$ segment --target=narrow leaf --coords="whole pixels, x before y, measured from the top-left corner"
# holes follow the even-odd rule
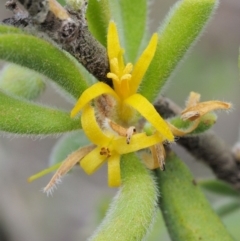
[[[146,30],[147,10],[147,5],[149,3],[145,0],[122,0],[120,1],[120,5],[122,16],[123,27],[124,35],[124,39],[126,55],[126,60],[130,62],[135,62],[137,57],[140,45],[143,38]]]
[[[18,34],[7,34],[5,35],[0,35],[0,59],[18,64],[22,66],[27,67],[45,75],[54,81],[62,88],[73,96],[73,97],[78,98],[85,89],[87,88],[87,84],[82,75],[75,61],[70,60],[65,53],[53,45],[43,40],[30,35]]]
[[[216,194],[221,195],[233,197],[239,197],[240,199],[240,195],[239,191],[238,191],[233,188],[228,184],[222,181],[213,179],[207,179],[203,180],[199,180],[198,182],[199,184],[204,190],[212,192]]]
[[[90,240],[99,241],[105,241],[142,240],[146,235],[154,219],[156,208],[157,193],[154,180],[149,172],[135,155],[132,153],[123,156],[121,162],[121,173],[123,185],[114,199],[111,205],[110,209],[107,213],[105,218],[97,231]]]
[[[0,91],[0,130],[16,134],[31,134],[38,135],[47,134],[45,135],[56,134],[76,130],[81,128],[79,119],[70,119],[70,113],[54,109],[49,108],[35,104],[31,102],[23,101],[14,98],[7,95]]]
[[[153,101],[159,94],[159,92],[166,82],[179,62],[185,55],[189,49],[199,36],[208,21],[212,15],[218,3],[218,0],[203,0],[199,1],[183,0],[176,3],[166,18],[162,27],[158,30],[159,36],[159,40],[157,49],[155,55],[142,83],[140,90],[140,93],[144,95],[148,100]]]
[[[89,29],[94,36],[102,45],[106,47],[107,45],[106,41],[108,25],[110,20],[110,13],[109,4],[108,0],[103,0],[99,1],[97,0],[89,0],[88,3],[87,13],[86,15]]]
[[[214,212],[194,179],[185,164],[178,159],[173,153],[170,153],[166,161],[166,171],[162,172],[158,172],[159,184],[159,188],[161,191],[161,197],[159,201],[162,212],[170,235],[173,241],[193,241],[200,240],[223,241],[234,241],[219,218]]]

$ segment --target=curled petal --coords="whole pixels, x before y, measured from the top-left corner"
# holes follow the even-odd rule
[[[108,185],[111,187],[117,187],[121,185],[121,181],[120,160],[120,155],[116,153],[114,153],[108,160]]]
[[[83,112],[81,118],[82,127],[86,135],[90,141],[97,145],[105,146],[109,143],[111,139],[106,135],[104,133],[99,126],[96,120],[94,110],[89,104],[84,107]]]
[[[153,106],[146,98],[139,94],[135,94],[131,96],[124,101],[125,104],[129,105],[135,109],[145,118],[154,126],[159,133],[163,136],[164,140],[173,141],[174,139],[174,137],[166,122],[162,118],[157,112]]]
[[[152,37],[148,45],[144,51],[135,65],[132,73],[132,77],[130,89],[131,93],[132,94],[136,93],[138,87],[141,81],[153,58],[155,53],[158,41],[158,36],[155,32]]]
[[[82,94],[74,107],[71,112],[71,117],[73,117],[88,103],[95,98],[103,94],[109,94],[116,98],[118,101],[118,97],[114,90],[106,84],[102,82],[98,82],[87,89]]]
[[[151,156],[150,154],[145,152],[143,153],[142,154],[142,158],[144,162],[148,169],[153,169],[160,168],[160,170],[164,171],[165,169],[165,157],[166,155],[164,147],[162,143],[158,143],[155,145],[150,147],[151,152]]]
[[[151,153],[143,152],[142,154],[141,152],[141,157],[144,162],[144,163],[148,169],[153,170],[159,168],[159,163],[157,159],[155,157],[154,159]]]
[[[114,140],[112,144],[113,149],[119,153],[120,154],[126,154],[128,153],[137,151],[154,145],[165,140],[157,133],[153,134],[155,135],[148,136],[144,133],[139,133],[139,134],[132,135],[130,144],[127,144],[126,142],[126,138],[122,137],[119,138]]]
[[[198,119],[191,124],[187,129],[180,129],[176,127],[170,123],[168,123],[169,126],[171,130],[175,137],[176,136],[181,137],[192,132],[193,131],[197,128],[200,122],[200,118]]]
[[[106,161],[106,156],[104,155],[100,155],[101,149],[101,147],[97,147],[93,150],[82,159],[80,163],[81,166],[86,173],[90,175],[91,174],[95,172],[103,163],[104,165],[105,159]]]
[[[67,172],[73,168],[73,166],[77,164],[80,160],[92,150],[95,148],[93,147],[95,146],[92,145],[88,146],[82,147],[70,154],[61,164],[61,165],[53,176],[47,186],[42,190],[47,193],[51,193],[56,185],[57,184],[58,184],[61,179]]]
[[[193,121],[209,112],[220,109],[229,109],[231,108],[231,104],[226,102],[218,101],[207,101],[205,102],[201,102],[194,106],[189,107],[182,111],[181,116],[182,119],[185,120],[189,120]]]

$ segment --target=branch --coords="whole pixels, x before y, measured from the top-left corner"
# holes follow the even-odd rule
[[[106,77],[106,75],[109,71],[109,66],[106,49],[93,37],[89,31],[85,17],[86,5],[86,1],[78,11],[74,10],[69,7],[64,8],[55,0],[37,0],[33,1],[27,0],[18,0],[24,6],[25,10],[22,10],[14,0],[8,0],[5,6],[14,13],[14,17],[3,20],[3,23],[17,27],[20,27],[33,34],[43,37],[47,35],[46,41],[50,39],[49,38],[58,44],[62,48],[72,55],[93,75],[99,80],[111,85],[111,80]]]
[[[206,132],[197,136],[190,136],[182,137],[176,142],[187,150],[196,158],[202,161],[209,166],[218,178],[227,182],[233,186],[236,189],[240,191],[240,163],[238,159],[236,159],[233,153],[219,137],[217,137],[215,133],[211,131]],[[181,111],[180,107],[179,107],[170,100],[166,98],[162,97],[156,102],[155,107],[159,114],[160,114],[165,118],[169,118],[179,114]]]

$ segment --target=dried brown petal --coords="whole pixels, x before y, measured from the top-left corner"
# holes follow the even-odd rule
[[[204,102],[201,102],[194,106],[186,108],[186,109],[182,111],[181,116],[182,119],[185,120],[189,120],[193,121],[209,112],[220,109],[229,109],[231,108],[231,104],[226,102],[218,101],[208,101]]]
[[[61,177],[63,177],[68,171],[72,169],[75,164],[76,164],[85,156],[96,147],[93,145],[88,145],[90,146],[82,147],[72,153],[66,158],[58,169],[53,176],[47,186],[42,190],[48,194],[51,194],[56,185],[57,184],[61,181]]]
[[[190,92],[190,94],[187,101],[186,102],[186,108],[193,107],[191,106],[195,106],[199,103],[201,95],[195,92]]]

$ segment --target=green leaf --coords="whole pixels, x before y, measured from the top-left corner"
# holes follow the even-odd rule
[[[198,181],[199,184],[204,190],[209,191],[216,194],[221,195],[233,197],[239,197],[240,199],[240,192],[236,190],[228,184],[226,182],[218,180],[212,179],[204,179]]]
[[[17,33],[15,34],[19,33],[20,34],[24,32],[21,30],[21,29],[10,26],[0,24],[0,34],[4,34]]]
[[[121,161],[121,168],[122,186],[112,203],[110,209],[107,213],[105,218],[95,234],[88,240],[101,241],[119,241],[128,240],[126,241],[142,240],[146,235],[154,219],[156,208],[157,197],[158,193],[155,186],[155,182],[152,176],[142,163],[140,161],[134,153],[123,155]]]
[[[30,100],[34,100],[35,99],[44,91],[46,86],[44,80],[43,76],[29,69],[13,64],[6,64],[2,70],[0,72],[0,88],[11,95]]]
[[[0,59],[18,64],[36,71],[43,74],[51,79],[62,88],[73,96],[73,97],[78,98],[81,94],[88,86],[86,82],[83,77],[79,67],[76,62],[72,60],[61,50],[54,46],[54,45],[43,40],[30,35],[20,34],[7,34],[3,35],[0,35]]]
[[[127,62],[135,63],[139,53],[139,49],[146,32],[147,12],[148,1],[144,0],[123,0],[119,1],[109,1],[111,11],[111,15],[117,25],[118,31],[120,35],[121,44],[125,51],[125,58]]]
[[[23,101],[14,98],[7,95],[0,91],[0,130],[16,134],[30,134],[39,135],[46,134],[44,135],[56,134],[76,130],[81,128],[79,119],[70,119],[70,113],[38,105],[31,102]]]
[[[221,218],[225,216],[230,215],[234,212],[238,210],[240,210],[240,200],[232,200],[230,201],[226,204],[219,206],[221,207],[215,208],[216,212]]]
[[[161,190],[161,196],[159,202],[169,233],[173,241],[193,241],[200,240],[223,241],[233,241],[232,237],[229,234],[219,218],[212,209],[193,177],[184,163],[177,158],[174,153],[169,153],[166,162],[166,171],[162,172],[158,171],[158,176],[159,190]]]
[[[142,82],[139,92],[145,96],[152,103],[159,94],[160,89],[163,87],[177,65],[187,52],[199,36],[208,21],[212,15],[215,9],[218,4],[218,0],[203,0],[199,1],[187,0],[183,0],[176,3],[166,18],[162,27],[158,30],[159,38],[157,49],[155,55],[147,72]]]
[[[55,165],[57,163],[64,161],[67,157],[67,156],[81,147],[85,146],[90,144],[90,142],[87,138],[82,130],[66,134],[59,139],[53,149],[50,156],[50,161],[49,166]]]
[[[106,47],[107,45],[107,32],[108,26],[110,19],[110,13],[109,4],[108,0],[100,0],[102,1],[96,0],[89,0],[88,2],[88,6],[86,15],[89,29],[90,31],[93,35],[102,45]]]

